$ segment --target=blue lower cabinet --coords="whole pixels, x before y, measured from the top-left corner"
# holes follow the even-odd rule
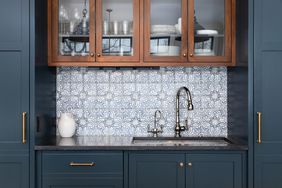
[[[240,188],[244,187],[243,180],[243,176],[244,172],[242,166],[242,155],[238,154],[188,154],[186,158],[187,166],[188,166],[186,175],[187,181],[187,188],[205,188],[209,187],[214,188]]]
[[[151,154],[131,153],[129,156],[129,188],[185,188],[185,154]]]
[[[243,178],[245,174],[243,165],[244,155],[240,153],[229,154],[225,153],[219,153],[211,154],[213,153],[193,154],[177,154],[179,153],[165,154],[162,153],[154,154],[147,152],[149,153],[131,153],[129,156],[129,188],[205,188],[209,187],[214,188],[244,188],[245,184],[243,183],[245,178]]]
[[[42,152],[42,155],[39,155],[38,163],[41,163],[40,177],[37,179],[42,182],[42,188],[64,188],[68,187],[75,188],[123,188],[123,152],[84,152],[80,151],[74,152],[59,151],[53,152]]]
[[[1,154],[0,152],[0,187],[3,188],[28,188],[29,186],[29,158],[28,154],[17,154],[19,153],[11,154]]]
[[[281,188],[282,174],[282,155],[257,155],[256,158],[255,173],[254,171],[255,179],[255,183],[254,187],[257,188]]]

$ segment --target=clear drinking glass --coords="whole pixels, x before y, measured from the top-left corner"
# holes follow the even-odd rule
[[[118,0],[120,1],[112,0],[103,0],[102,3],[103,19],[103,23],[102,52],[103,56],[133,56],[133,0]]]

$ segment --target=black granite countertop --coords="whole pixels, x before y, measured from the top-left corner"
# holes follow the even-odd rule
[[[227,139],[223,139],[227,142],[193,142],[192,144],[188,144],[162,143],[163,144],[158,143],[154,144],[146,142],[133,143],[133,137],[123,136],[80,136],[82,137],[64,138],[58,137],[51,139],[45,139],[42,143],[35,145],[35,150],[53,150],[57,151],[62,150],[119,150],[152,150],[172,150],[176,151],[187,150],[243,150],[248,150],[247,146]],[[216,139],[222,139],[220,138],[213,138]]]

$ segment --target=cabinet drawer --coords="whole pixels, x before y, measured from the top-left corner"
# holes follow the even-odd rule
[[[123,156],[122,152],[44,152],[42,156],[42,164],[43,174],[98,174],[122,176],[123,172]]]

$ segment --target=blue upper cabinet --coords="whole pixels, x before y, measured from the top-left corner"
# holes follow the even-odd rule
[[[255,122],[254,126],[255,140],[255,160],[254,167],[255,183],[254,188],[281,188],[282,170],[282,133],[281,118],[282,112],[281,110],[282,102],[281,98],[282,94],[282,86],[281,82],[282,78],[282,39],[281,35],[282,31],[282,24],[281,20],[282,16],[282,0],[255,0],[254,29],[254,94],[254,116]]]

